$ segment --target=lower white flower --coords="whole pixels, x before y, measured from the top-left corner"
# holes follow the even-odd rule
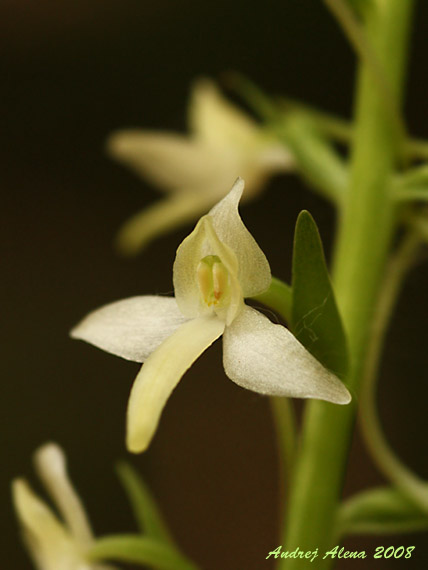
[[[268,260],[242,222],[238,212],[238,204],[244,188],[244,182],[239,178],[229,194],[200,219],[194,230],[178,248],[173,270],[175,298],[152,296],[135,297],[110,304],[89,314],[72,332],[72,336],[86,341],[107,351],[127,359],[145,363],[134,382],[129,401],[127,423],[127,445],[129,450],[138,453],[147,448],[155,431],[163,408],[169,396],[185,372],[202,353],[223,334],[223,361],[226,375],[242,387],[264,394],[279,396],[320,399],[339,404],[348,404],[352,398],[343,383],[316,360],[285,327],[273,324],[268,318],[244,303],[244,298],[258,295],[270,286],[271,276]]]
[[[15,509],[23,530],[23,537],[36,567],[40,570],[114,570],[110,567],[89,562],[86,557],[86,553],[93,543],[94,539],[90,525],[81,502],[68,478],[64,453],[60,447],[52,442],[38,449],[34,455],[36,469],[42,481],[63,518],[64,522],[60,522],[45,502],[40,499],[31,489],[24,479],[15,479],[12,484],[12,490]]]

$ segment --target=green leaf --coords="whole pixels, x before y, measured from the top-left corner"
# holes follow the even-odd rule
[[[428,529],[428,515],[422,511],[411,501],[397,489],[390,487],[377,487],[354,496],[341,505],[338,512],[338,531],[341,536],[348,534],[383,534],[422,531]]]
[[[278,313],[288,322],[291,320],[292,289],[289,285],[274,277],[272,279],[269,289],[263,293],[252,298],[252,299],[260,302],[271,308]]]
[[[293,257],[292,296],[292,321],[291,326],[296,338],[326,367],[342,378],[346,373],[348,360],[347,355],[347,345],[343,325],[339,314],[325,260],[321,239],[315,222],[309,212],[301,211],[296,224]]]
[[[175,544],[152,495],[149,489],[141,477],[131,465],[125,462],[119,462],[116,468],[117,473],[127,495],[133,510],[140,531],[150,537],[174,546]]]
[[[179,554],[172,548],[152,538],[144,537],[137,535],[126,534],[124,535],[113,535],[104,537],[95,541],[88,554],[89,559],[95,561],[114,561],[135,563],[150,567],[157,570],[197,570],[197,566],[187,560]]]

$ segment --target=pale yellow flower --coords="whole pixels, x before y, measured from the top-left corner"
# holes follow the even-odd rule
[[[36,567],[40,570],[114,570],[109,566],[91,563],[87,560],[86,555],[94,540],[91,528],[82,504],[68,477],[65,457],[61,448],[52,442],[43,446],[37,450],[34,457],[36,469],[40,478],[63,519],[62,523],[44,501],[39,498],[31,489],[25,480],[18,478],[13,481],[12,490],[15,509],[22,528],[23,538]]]
[[[268,178],[274,173],[288,170],[293,167],[293,160],[289,152],[248,116],[224,98],[212,81],[200,80],[194,86],[189,107],[189,136],[172,133],[132,129],[117,132],[110,137],[107,145],[110,155],[167,193],[165,198],[135,215],[123,227],[118,238],[119,247],[126,253],[135,253],[157,236],[183,224],[197,219],[220,199],[239,175],[246,180],[245,200],[251,198],[261,191]]]
[[[172,391],[188,368],[217,339],[223,334],[223,362],[226,375],[240,386],[262,394],[320,399],[339,404],[346,404],[352,399],[344,384],[316,360],[284,326],[274,324],[262,314],[244,303],[244,298],[258,295],[269,287],[271,276],[268,260],[242,222],[238,212],[238,206],[244,187],[243,180],[238,180],[228,195],[200,219],[194,230],[179,246],[173,268],[175,298],[152,296],[134,297],[113,303],[91,313],[71,332],[72,336],[87,341],[107,351],[127,359],[144,363],[132,388],[128,408],[127,445],[131,452],[140,452],[147,448],[155,431],[163,408]]]

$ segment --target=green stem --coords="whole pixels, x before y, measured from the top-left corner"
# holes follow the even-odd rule
[[[324,111],[295,99],[288,97],[282,97],[274,99],[267,95],[255,84],[243,75],[234,72],[227,75],[226,84],[237,92],[255,113],[263,120],[271,124],[287,118],[291,114],[297,113],[308,118],[319,131],[324,135],[339,143],[348,144],[352,143],[354,136],[354,127],[350,121],[331,113]],[[403,151],[407,159],[428,160],[428,140],[408,136],[403,142]],[[403,121],[398,113],[395,120],[401,130],[404,129]],[[384,96],[390,99],[389,86],[385,88],[380,88],[385,94]],[[396,113],[393,103],[389,103],[390,107],[390,113]]]
[[[335,115],[321,110],[296,100],[289,98],[282,98],[280,104],[284,116],[289,113],[298,111],[308,117],[323,134],[333,140],[346,145],[352,143],[353,137],[353,126],[351,122]]]
[[[268,290],[261,294],[252,298],[253,300],[261,302],[279,314],[285,321],[290,322],[291,318],[292,291],[290,286],[279,279],[272,276],[271,284]]]
[[[271,122],[271,127],[280,139],[291,152],[296,163],[296,167],[304,180],[315,190],[338,206],[342,205],[348,180],[348,174],[344,162],[333,146],[308,117],[303,114],[297,112],[288,114],[282,121]]]
[[[415,186],[411,188],[404,189],[398,188],[395,193],[395,198],[397,201],[402,203],[407,202],[421,201],[426,202],[428,201],[428,186],[424,185],[425,186]]]
[[[297,462],[283,545],[289,551],[299,548],[304,551],[319,548],[320,552],[328,550],[331,544],[335,515],[341,491],[356,408],[355,404],[363,371],[372,316],[395,223],[393,202],[389,187],[395,164],[399,142],[384,103],[374,84],[371,72],[362,61],[359,71],[356,106],[356,121],[348,191],[342,212],[335,255],[334,279],[337,297],[348,337],[351,362],[348,384],[354,395],[354,403],[346,407],[342,407],[315,401],[309,402],[306,408],[301,448]],[[397,102],[401,101],[408,33],[413,5],[413,0],[390,0],[369,11],[366,31],[383,68]],[[303,559],[280,559],[278,568],[292,570],[306,567]],[[328,568],[333,559],[320,560],[317,568]]]
[[[395,125],[403,140],[405,133],[405,126],[398,106],[387,77],[385,76],[383,68],[371,43],[368,39],[363,26],[358,20],[347,1],[343,0],[323,0],[341,25],[350,43],[353,47],[356,53],[364,63],[367,70],[372,76],[372,80],[379,91],[379,95],[383,100],[390,115],[391,123]]]
[[[296,427],[294,411],[291,399],[282,397],[270,397],[271,409],[276,431],[279,462],[280,488],[280,502],[288,501],[289,491],[291,485],[296,447]],[[285,523],[282,519],[281,524]]]
[[[367,447],[373,459],[378,467],[388,479],[398,487],[411,500],[428,512],[428,484],[417,476],[400,461],[389,445],[384,436],[376,409],[376,382],[382,348],[386,330],[404,279],[413,264],[420,245],[421,238],[417,233],[412,232],[407,235],[388,266],[381,291],[372,330],[370,347],[368,352],[362,386],[360,404],[360,417],[362,432]]]
[[[279,106],[279,112],[282,106],[282,114],[286,116],[291,112],[298,112],[307,116],[320,131],[326,136],[339,143],[348,144],[352,143],[354,138],[354,128],[351,122],[335,115],[321,110],[296,100],[289,98],[281,98]],[[428,160],[428,141],[418,138],[408,137],[404,142],[404,147],[403,151],[408,159],[413,159]],[[267,118],[263,114],[262,118]]]
[[[394,180],[393,189],[396,200],[401,202],[410,201],[428,201],[428,164],[424,164],[410,169]]]

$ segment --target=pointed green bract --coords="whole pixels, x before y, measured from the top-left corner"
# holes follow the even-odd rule
[[[147,485],[137,471],[128,463],[123,461],[118,463],[116,467],[117,473],[127,495],[135,516],[137,523],[142,534],[173,546],[174,542],[152,495]]]
[[[309,212],[301,211],[296,224],[293,257],[292,298],[292,330],[298,340],[327,368],[343,379],[346,373],[348,362],[346,340],[344,330],[335,299],[324,255],[321,239],[315,222]]]
[[[378,534],[399,533],[421,531],[428,529],[428,515],[420,509],[397,489],[390,487],[377,487],[361,493],[347,500],[340,508],[338,514],[338,533],[342,536],[349,534]]]
[[[95,542],[89,553],[89,558],[93,560],[109,560],[134,563],[141,565],[145,567],[149,566],[155,570],[197,570],[196,566],[187,560],[170,547],[152,538],[142,537],[139,535],[126,534],[107,536]]]

